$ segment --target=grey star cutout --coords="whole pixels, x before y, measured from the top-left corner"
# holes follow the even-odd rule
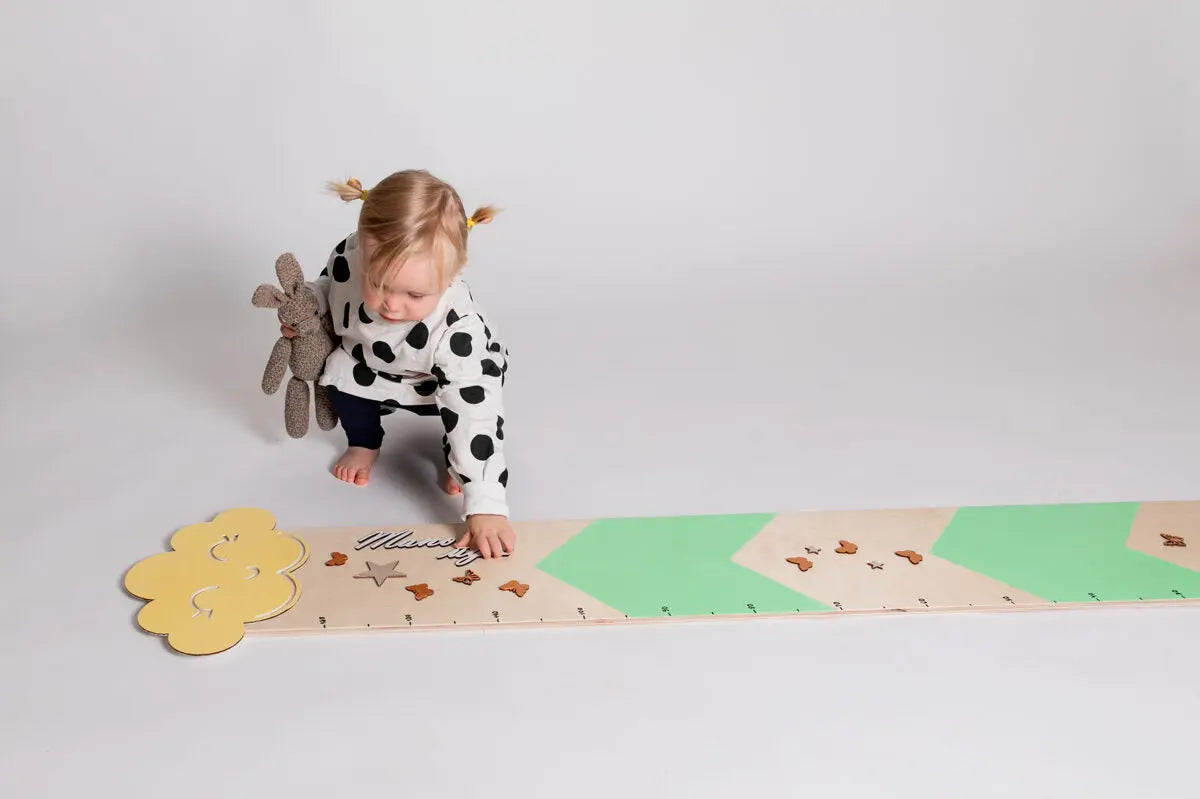
[[[868,562],[868,566],[873,569],[883,569],[884,565],[883,563],[875,561],[870,561],[872,562]]]
[[[367,571],[354,575],[355,578],[365,578],[374,579],[378,587],[383,585],[386,579],[393,577],[404,578],[405,574],[395,571],[398,561],[380,565],[367,561]]]
[[[815,555],[819,555],[821,550],[817,547],[806,546],[805,549],[807,554]]]

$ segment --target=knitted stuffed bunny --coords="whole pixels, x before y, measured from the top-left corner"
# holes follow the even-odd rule
[[[337,424],[337,418],[325,388],[315,383],[323,370],[325,361],[336,345],[329,314],[321,315],[317,298],[312,288],[306,285],[301,267],[292,253],[283,253],[277,260],[275,266],[281,290],[269,284],[258,285],[251,299],[255,307],[278,308],[278,321],[298,331],[294,338],[280,337],[274,345],[262,378],[262,389],[267,394],[273,394],[278,390],[286,370],[290,367],[292,374],[285,393],[284,417],[286,430],[292,438],[301,438],[308,431],[310,395],[307,382],[313,382],[316,421],[322,430],[330,430]]]

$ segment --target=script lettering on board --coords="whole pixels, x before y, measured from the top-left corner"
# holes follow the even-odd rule
[[[378,531],[369,534],[357,540],[355,550],[367,548],[376,549],[388,549],[433,548],[450,547],[449,551],[436,556],[436,559],[451,559],[459,566],[465,566],[482,556],[478,551],[463,547],[454,547],[454,538],[436,538],[420,539],[412,538],[414,531],[405,530],[396,532]]]

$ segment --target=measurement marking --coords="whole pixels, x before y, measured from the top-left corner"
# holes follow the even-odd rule
[[[1172,589],[1172,593],[1179,597],[1180,598],[1187,598],[1184,594],[1179,591],[1175,589]]]

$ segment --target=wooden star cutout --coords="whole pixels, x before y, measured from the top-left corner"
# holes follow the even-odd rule
[[[883,569],[884,565],[883,563],[876,561],[872,561],[867,564],[871,569],[879,569],[879,570]]]
[[[820,548],[816,547],[807,546],[805,548],[806,554],[817,555],[821,552]]]
[[[407,575],[395,571],[398,561],[380,565],[367,561],[367,571],[354,575],[355,578],[365,578],[375,580],[377,586],[382,586],[386,579],[394,577],[402,578]]]

